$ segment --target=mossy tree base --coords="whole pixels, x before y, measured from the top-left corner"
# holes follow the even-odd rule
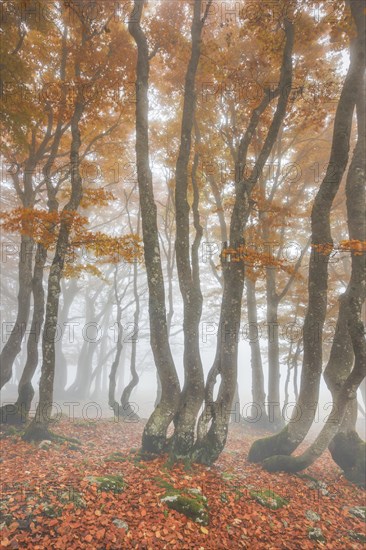
[[[211,427],[208,432],[204,439],[197,441],[193,449],[191,456],[192,462],[199,463],[207,466],[211,466],[218,458],[223,450],[225,446],[227,433],[227,428],[226,433],[223,438],[218,436],[215,432]]]
[[[28,415],[23,407],[18,407],[17,404],[5,404],[0,409],[0,424],[18,426],[26,424],[28,420]]]
[[[289,473],[295,473],[301,471],[309,466],[309,462],[301,457],[296,457],[285,455],[274,455],[264,460],[262,465],[265,470],[272,472],[283,471]]]
[[[169,461],[172,465],[176,462],[182,461],[186,463],[191,461],[191,456],[192,450],[194,443],[194,434],[190,432],[186,433],[176,434],[169,440]]]
[[[150,460],[165,453],[168,449],[168,445],[167,438],[161,435],[157,435],[147,434],[144,431],[142,438],[142,444],[140,454],[141,458],[145,460]]]
[[[291,441],[288,435],[288,427],[285,427],[282,431],[274,435],[265,438],[259,439],[253,443],[249,451],[248,458],[249,462],[257,463],[261,462],[270,457],[277,455],[290,455],[297,447],[297,442]]]
[[[356,431],[350,431],[348,432],[339,432],[333,439],[329,447],[333,459],[336,463],[344,472],[345,477],[351,482],[366,488],[366,444],[358,435]]]
[[[29,442],[38,442],[46,440],[57,442],[69,442],[81,446],[81,441],[76,438],[68,437],[56,434],[43,425],[32,422],[28,427],[22,437],[23,440]]]

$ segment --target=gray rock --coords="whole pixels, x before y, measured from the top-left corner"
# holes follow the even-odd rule
[[[39,448],[42,449],[49,449],[52,444],[53,443],[49,440],[44,440],[39,443]]]
[[[311,521],[316,522],[320,520],[320,516],[315,512],[311,510],[307,510],[305,513],[306,518]]]
[[[362,506],[356,506],[354,507],[349,509],[349,513],[355,517],[356,517],[365,521],[366,521],[366,507]]]
[[[318,493],[322,494],[324,496],[329,496],[330,493],[329,492],[325,483],[321,481],[312,481],[307,484],[307,485],[309,488],[318,490]]]
[[[119,529],[124,529],[127,533],[129,529],[129,528],[128,524],[122,520],[116,518],[113,520],[113,524]]]
[[[325,542],[325,538],[320,528],[310,528],[308,532],[308,537],[310,540],[314,540],[320,542]]]

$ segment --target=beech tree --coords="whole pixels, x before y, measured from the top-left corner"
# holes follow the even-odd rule
[[[304,439],[312,424],[318,400],[320,379],[322,372],[322,333],[326,316],[329,255],[334,246],[331,235],[330,216],[332,205],[347,166],[354,109],[363,83],[365,66],[364,46],[365,42],[365,22],[362,13],[363,7],[361,2],[356,1],[351,4],[351,11],[358,35],[352,40],[350,52],[350,64],[338,104],[335,117],[332,144],[329,163],[326,174],[321,184],[313,205],[311,217],[312,227],[312,246],[309,270],[309,280],[308,284],[309,298],[304,327],[303,348],[303,363],[300,390],[297,405],[301,413],[301,418],[289,423],[280,433],[268,438],[259,440],[254,443],[249,454],[249,460],[259,462],[276,455],[290,455]],[[276,466],[276,458],[270,462]],[[294,410],[294,417],[298,414]]]

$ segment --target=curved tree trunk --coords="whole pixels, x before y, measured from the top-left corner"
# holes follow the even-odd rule
[[[149,51],[146,37],[140,25],[144,0],[134,0],[134,6],[128,26],[129,31],[137,44],[136,89],[136,156],[143,238],[145,262],[148,281],[149,297],[150,340],[155,362],[161,382],[162,388],[161,400],[150,417],[144,429],[142,441],[142,451],[149,453],[160,453],[165,451],[167,430],[176,413],[179,399],[180,387],[168,339],[164,284],[161,261],[157,221],[157,210],[154,198],[151,169],[149,163],[148,104],[149,68]]]
[[[311,465],[324,451],[329,445],[333,457],[344,470],[347,477],[354,482],[365,485],[366,468],[365,443],[361,441],[354,429],[357,416],[357,389],[366,375],[366,346],[365,329],[361,317],[362,308],[366,293],[366,251],[351,250],[352,258],[351,278],[346,291],[341,299],[336,333],[334,338],[329,362],[325,372],[325,377],[332,392],[333,404],[331,413],[324,427],[312,445],[299,457],[273,456],[264,461],[264,467],[272,471],[282,469],[289,471],[298,471]],[[347,176],[346,188],[347,214],[350,242],[366,242],[366,191],[365,186],[366,164],[364,152],[366,143],[364,93],[361,91],[357,107],[358,121],[358,138]],[[354,366],[351,372],[354,357]]]
[[[261,174],[276,140],[287,109],[288,95],[284,90],[290,90],[292,82],[292,53],[294,38],[294,30],[291,22],[285,18],[284,25],[286,39],[284,49],[278,93],[279,97],[276,109],[267,135],[252,172],[248,179],[244,175],[244,170],[246,165],[248,150],[262,113],[266,110],[274,96],[266,92],[260,104],[252,113],[248,127],[238,146],[237,156],[235,164],[235,199],[230,226],[230,245],[228,250],[223,250],[221,254],[224,286],[220,317],[220,328],[218,336],[221,341],[220,347],[219,370],[221,377],[221,381],[217,399],[211,408],[212,414],[212,422],[206,435],[201,439],[197,440],[193,454],[194,461],[210,464],[216,460],[225,446],[228,430],[228,425],[237,379],[237,368],[238,336],[240,327],[242,298],[244,283],[244,233],[251,209],[251,194]]]
[[[0,355],[0,389],[11,379],[14,361],[21,349],[21,346],[29,318],[32,287],[32,271],[34,242],[31,236],[22,233],[21,238],[19,260],[19,274],[18,305],[18,310],[16,320],[8,339],[3,348]]]
[[[140,316],[140,300],[137,283],[138,283],[138,267],[135,261],[133,268],[133,288],[135,304],[134,323],[135,331],[133,335],[131,354],[130,367],[131,379],[127,386],[124,389],[121,396],[121,400],[122,414],[132,420],[136,421],[140,418],[134,411],[130,404],[130,397],[133,390],[138,384],[139,378],[136,368],[137,340],[138,342],[138,331]]]
[[[253,462],[259,462],[273,455],[289,455],[296,449],[306,436],[313,422],[318,401],[320,379],[322,371],[322,335],[325,319],[327,303],[328,270],[329,256],[333,246],[330,224],[330,211],[348,161],[353,112],[362,85],[365,59],[365,27],[363,13],[363,2],[357,0],[351,3],[352,14],[357,27],[357,38],[352,41],[350,66],[346,77],[336,111],[330,160],[326,173],[315,199],[311,215],[312,237],[312,248],[310,260],[308,290],[309,288],[309,301],[303,330],[303,363],[299,396],[291,421],[280,433],[269,438],[257,440],[250,449],[248,459]]]
[[[27,422],[29,413],[34,395],[34,389],[32,385],[32,380],[38,364],[38,345],[44,318],[44,300],[43,277],[44,268],[47,256],[47,251],[42,244],[38,243],[35,257],[35,262],[32,282],[33,304],[33,313],[31,326],[27,344],[27,357],[26,362],[18,387],[18,397],[16,403],[4,405],[0,410],[1,417],[0,422],[10,424],[21,424]]]
[[[196,103],[195,82],[201,51],[201,41],[202,31],[211,1],[209,1],[205,16],[201,19],[201,0],[195,0],[191,32],[192,45],[190,58],[186,74],[185,82],[180,147],[176,167],[175,207],[176,219],[176,239],[175,243],[177,270],[180,290],[183,302],[184,352],[183,356],[184,374],[185,378],[175,422],[175,431],[172,440],[171,455],[174,459],[185,458],[189,455],[195,440],[196,419],[204,397],[204,377],[200,353],[199,327],[202,311],[203,302],[199,274],[198,249],[203,234],[203,230],[200,224],[198,207],[199,203],[199,193],[196,177],[199,155],[195,153],[192,171],[192,180],[194,196],[194,201],[192,208],[196,234],[190,255],[190,209],[188,201],[188,166],[191,150],[191,137],[194,121]],[[199,142],[199,131],[196,123],[196,142]]]
[[[71,175],[71,197],[62,212],[59,234],[57,240],[55,253],[50,270],[48,281],[48,287],[45,322],[45,327],[43,332],[42,345],[43,358],[40,383],[40,397],[35,416],[23,436],[25,440],[38,440],[50,437],[48,428],[51,418],[55,364],[55,343],[61,287],[60,283],[63,272],[64,264],[70,237],[71,228],[70,217],[78,209],[82,196],[82,179],[80,175],[79,154],[81,143],[79,123],[84,110],[84,98],[77,97],[74,110],[71,120],[71,142],[70,153]]]

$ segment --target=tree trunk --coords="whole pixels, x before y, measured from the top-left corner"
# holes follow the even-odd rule
[[[352,266],[351,277],[346,292],[341,298],[336,333],[334,338],[329,362],[326,369],[325,376],[332,392],[333,402],[332,410],[324,427],[312,445],[299,457],[273,456],[264,461],[264,467],[272,471],[283,469],[287,471],[297,471],[311,465],[324,451],[329,445],[333,457],[344,470],[347,478],[365,487],[366,464],[365,443],[361,441],[354,429],[357,417],[357,388],[366,375],[366,347],[365,328],[362,321],[361,314],[366,292],[366,253],[351,249]],[[360,93],[357,106],[358,124],[358,138],[349,169],[346,183],[347,213],[350,241],[364,243],[366,238],[366,195],[365,184],[366,164],[364,152],[366,143],[365,128],[365,109],[363,88]],[[353,358],[354,354],[354,366],[352,371]]]
[[[128,26],[129,31],[137,44],[136,89],[136,156],[143,238],[145,263],[147,272],[149,298],[150,340],[155,362],[162,385],[162,393],[160,402],[151,415],[144,429],[142,441],[142,451],[146,453],[160,453],[165,451],[167,430],[177,410],[180,390],[179,383],[168,339],[164,284],[161,261],[157,221],[157,210],[154,198],[151,169],[149,163],[148,106],[149,60],[149,51],[146,37],[140,25],[144,0],[134,0],[134,6]]]
[[[365,295],[366,273],[365,275],[366,263],[365,252],[360,256],[353,254],[352,261],[352,267],[356,270],[356,274],[352,277],[345,295],[341,298],[337,327],[329,362],[324,374],[329,389],[335,402],[343,383],[351,370],[354,358],[351,335],[348,326],[349,321],[347,314],[348,295],[357,291],[361,302],[359,317],[361,317],[362,307],[364,303]],[[366,242],[366,201],[365,178],[365,157],[364,153],[366,142],[365,129],[366,125],[365,108],[365,89],[364,86],[357,103],[358,138],[351,164],[349,169],[346,186],[349,237],[350,241]],[[349,402],[346,408],[342,423],[338,432],[329,445],[329,449],[335,462],[343,469],[347,479],[365,485],[365,474],[366,470],[365,457],[365,442],[361,440],[356,431],[357,409],[357,398]]]
[[[201,38],[205,17],[201,19],[201,0],[194,0],[194,12],[191,29],[192,48],[185,81],[184,98],[180,146],[176,167],[175,207],[176,215],[176,239],[175,244],[178,279],[183,302],[184,351],[183,360],[185,378],[175,422],[175,431],[172,440],[171,456],[175,459],[185,458],[189,455],[195,440],[195,429],[197,416],[204,397],[204,378],[200,352],[199,327],[202,311],[203,300],[201,291],[199,273],[198,250],[203,232],[199,219],[198,205],[199,201],[199,193],[196,178],[199,155],[195,154],[192,172],[192,181],[194,193],[194,203],[192,207],[196,234],[190,257],[190,209],[188,201],[188,166],[191,149],[191,136],[193,127],[196,104],[195,82],[201,51]],[[198,132],[196,124],[196,142]]]
[[[352,14],[357,26],[357,38],[352,42],[350,66],[343,87],[336,111],[330,160],[326,173],[315,199],[311,216],[312,238],[312,248],[310,260],[308,289],[309,293],[308,308],[305,319],[303,335],[303,363],[299,396],[291,421],[280,433],[269,438],[257,440],[250,449],[248,459],[253,462],[259,462],[273,455],[289,455],[296,449],[306,436],[313,422],[318,402],[320,377],[322,372],[322,335],[325,319],[327,303],[328,270],[329,254],[333,247],[330,225],[330,211],[348,161],[353,112],[362,85],[364,69],[365,28],[362,2],[355,0],[351,5]]]
[[[84,101],[78,97],[75,104],[75,108],[71,120],[71,142],[70,153],[71,175],[71,197],[62,211],[59,234],[57,239],[56,248],[49,275],[45,322],[42,341],[43,358],[40,383],[40,396],[35,416],[24,434],[24,440],[38,440],[50,437],[48,428],[51,417],[53,394],[53,388],[55,368],[55,340],[57,328],[59,301],[61,290],[60,282],[62,277],[65,259],[69,243],[71,229],[72,217],[78,208],[82,197],[82,179],[80,175],[79,154],[81,143],[79,123],[84,110]]]
[[[0,390],[11,378],[14,361],[21,349],[21,346],[29,318],[32,287],[32,270],[34,242],[32,237],[22,233],[21,238],[19,260],[19,276],[18,301],[18,310],[16,320],[12,330],[0,354]]]
[[[66,389],[68,374],[68,367],[66,358],[63,349],[63,344],[65,336],[68,337],[72,332],[68,330],[67,325],[71,306],[79,290],[76,282],[73,278],[70,282],[69,286],[62,284],[62,291],[63,303],[59,318],[59,322],[63,335],[55,344],[55,379],[54,383],[55,391],[55,397],[64,398],[66,394]]]
[[[252,390],[252,395],[253,403],[251,417],[257,419],[255,426],[257,428],[269,429],[268,417],[265,404],[266,398],[264,383],[264,378],[261,353],[258,326],[257,308],[255,282],[248,277],[246,279],[248,321],[249,325],[249,339],[251,351]]]
[[[136,421],[140,418],[133,410],[130,404],[130,397],[133,390],[138,384],[139,378],[136,368],[137,340],[138,342],[138,331],[140,316],[140,300],[137,283],[138,283],[138,267],[135,261],[133,268],[133,288],[135,304],[134,321],[135,332],[134,332],[133,336],[131,353],[130,366],[131,379],[129,383],[124,389],[121,396],[121,400],[122,414],[132,420]]]
[[[267,333],[268,355],[268,414],[271,430],[276,431],[284,426],[281,409],[280,396],[280,370],[279,345],[278,305],[279,305],[278,297],[276,293],[276,274],[275,267],[269,266],[266,269],[266,287],[267,309]]]
[[[221,255],[224,285],[220,318],[220,328],[218,336],[221,340],[220,346],[219,369],[221,377],[221,382],[216,402],[211,406],[212,416],[212,422],[207,434],[202,439],[197,440],[193,455],[195,461],[211,465],[218,457],[225,445],[228,431],[228,425],[237,379],[237,366],[238,338],[240,326],[242,297],[244,284],[244,233],[251,209],[251,194],[261,174],[276,140],[287,109],[288,95],[284,90],[290,90],[292,82],[292,53],[294,37],[294,30],[291,22],[285,18],[284,25],[286,40],[284,48],[279,87],[279,98],[275,112],[265,140],[252,172],[248,178],[243,175],[246,164],[248,149],[259,122],[260,117],[273,99],[273,95],[266,93],[260,104],[252,113],[248,127],[239,144],[235,166],[235,200],[230,225],[230,244],[229,249],[223,250]]]
[[[31,326],[27,344],[27,357],[26,362],[18,387],[18,397],[15,404],[4,405],[1,409],[1,417],[0,422],[11,424],[19,424],[27,422],[29,413],[34,395],[34,390],[32,384],[32,380],[38,364],[38,345],[44,318],[44,300],[43,277],[44,268],[47,256],[47,251],[40,242],[37,246],[32,284],[33,300],[33,313]]]

